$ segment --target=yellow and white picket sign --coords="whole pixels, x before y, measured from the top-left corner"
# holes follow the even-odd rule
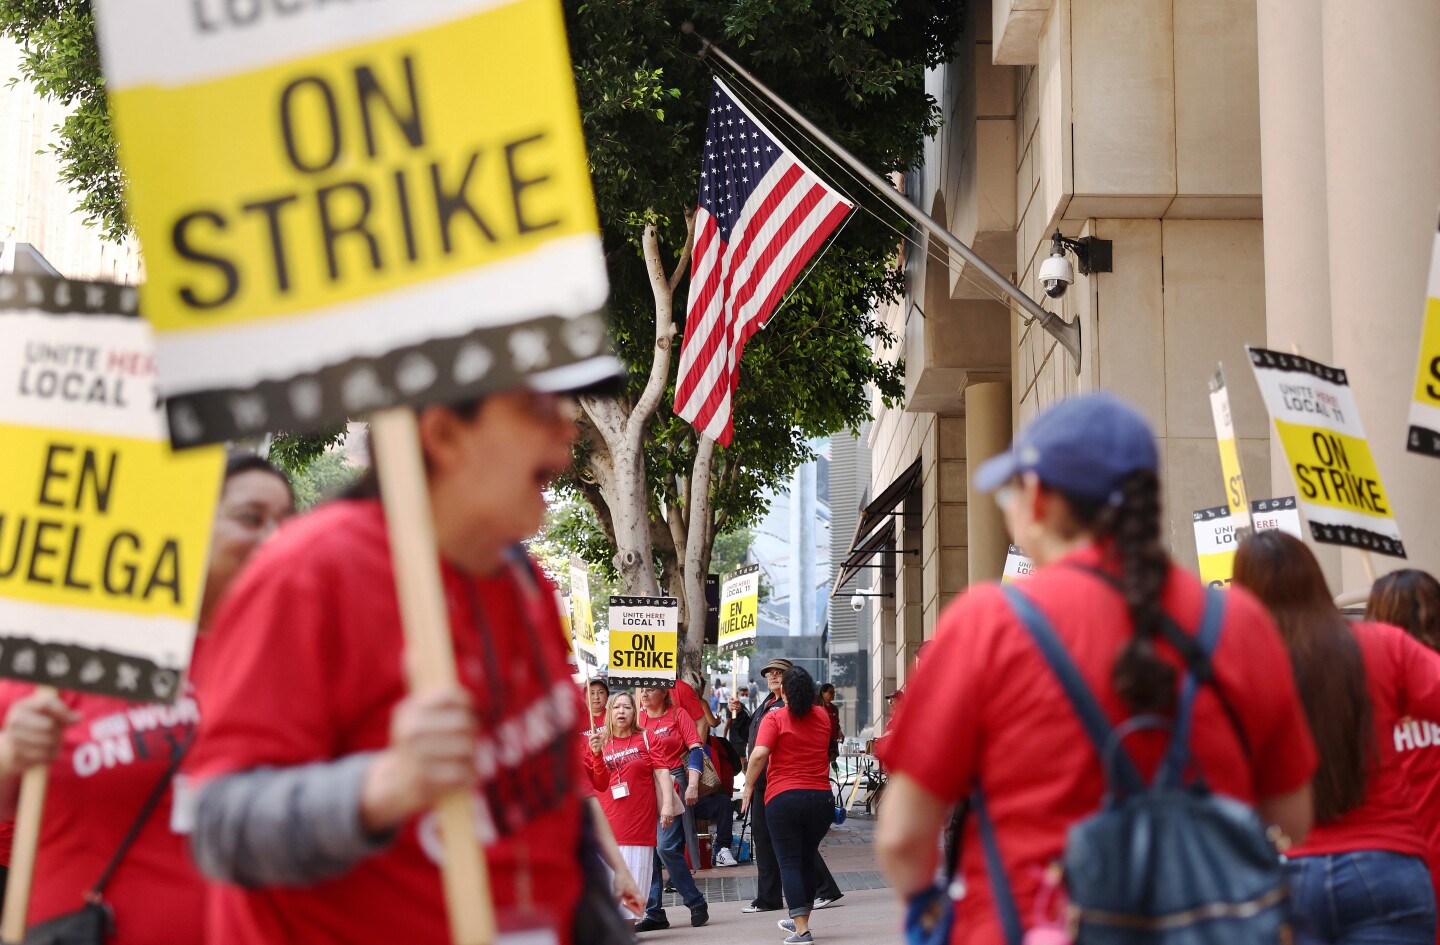
[[[1409,451],[1440,458],[1440,224],[1437,231],[1432,247],[1431,261],[1418,360],[1417,374],[1410,411],[1407,447]]]
[[[570,563],[570,623],[575,652],[580,659],[592,666],[599,666],[595,635],[593,610],[589,587],[588,566],[579,556],[572,555]]]
[[[1198,510],[1192,513],[1200,578],[1208,585],[1214,587],[1228,586],[1232,578],[1234,558],[1239,539],[1236,534],[1237,530],[1227,505]],[[1247,510],[1247,520],[1255,531],[1280,530],[1303,540],[1303,534],[1296,497],[1286,497],[1253,501]]]
[[[0,675],[60,688],[102,693],[136,701],[171,701],[190,660],[209,550],[212,518],[221,482],[224,454],[218,447],[179,453],[172,451],[155,391],[153,336],[149,325],[137,316],[134,288],[34,276],[0,275]]]
[[[1035,568],[1034,562],[1017,545],[1009,544],[1001,580],[1002,584],[1008,583],[1019,580],[1033,572]]]
[[[616,370],[599,310],[607,294],[607,281],[560,7],[554,0],[370,0],[363,4],[179,2],[175,0],[97,0],[95,7],[107,84],[134,220],[146,253],[145,313],[155,326],[161,380],[177,445],[211,442],[277,429],[309,429],[403,403],[453,402],[524,382],[537,389],[569,389]]]
[[[1200,579],[1207,585],[1213,587],[1227,586],[1231,580],[1236,539],[1234,525],[1226,505],[1193,511],[1192,516]]]
[[[1299,502],[1316,542],[1343,545],[1403,558],[1405,553],[1398,526],[1370,449],[1345,371],[1293,354],[1246,347],[1259,387],[1285,452],[1298,492]]]
[[[757,639],[758,627],[759,565],[748,565],[726,575],[722,585],[718,634],[718,652],[723,655],[754,645]]]
[[[1232,527],[1241,530],[1249,528],[1249,502],[1242,474],[1228,391],[1225,382],[1223,367],[1218,367],[1210,382],[1210,400],[1225,487],[1225,496]]]
[[[670,597],[612,596],[609,600],[609,681],[612,686],[642,686],[656,688],[673,688],[677,679],[679,599]]]
[[[45,692],[60,688],[96,692],[134,701],[173,701],[190,660],[209,553],[212,518],[223,475],[224,453],[216,447],[173,453],[156,391],[152,330],[137,314],[134,288],[9,273],[0,277],[0,676],[34,683]],[[14,838],[0,936],[12,943],[24,939],[49,768],[39,764],[23,773],[14,820]]]

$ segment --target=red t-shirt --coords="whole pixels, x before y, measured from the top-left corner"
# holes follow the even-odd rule
[[[829,716],[822,707],[814,706],[800,720],[794,717],[786,705],[769,711],[762,720],[756,741],[756,747],[764,746],[771,751],[766,764],[765,800],[767,804],[781,792],[791,790],[830,790],[828,771],[831,724]]]
[[[589,770],[592,753],[590,749],[590,740],[589,733],[596,729],[603,729],[605,721],[604,712],[597,714],[590,714],[587,709],[588,727],[581,735],[579,748],[581,758],[582,770]],[[588,797],[597,795],[588,778],[582,780],[582,794]]]
[[[651,750],[664,767],[672,770],[684,766],[689,748],[701,744],[693,721],[675,706],[664,710],[658,717],[651,717],[643,707],[637,712],[637,725],[650,733]]]
[[[715,766],[717,776],[727,793],[733,792],[733,785],[736,773],[726,750],[728,743],[718,735],[712,735],[708,740],[706,750]]]
[[[81,721],[66,730],[59,757],[50,767],[28,921],[31,926],[83,907],[83,894],[95,884],[172,760],[172,752],[190,736],[199,720],[196,701],[187,694],[173,706],[129,703],[107,696],[62,692],[61,699],[81,716]],[[188,853],[188,837],[172,829],[173,787],[165,792],[103,894],[117,915],[115,945],[149,945],[157,942],[200,943],[203,935],[205,886]],[[0,681],[0,719],[16,701],[33,692],[33,685]]]
[[[1027,923],[1044,870],[1062,855],[1069,826],[1099,809],[1105,785],[1100,760],[1054,674],[995,584],[973,586],[942,613],[934,640],[909,683],[905,708],[884,740],[882,760],[890,771],[904,773],[948,805],[970,794],[978,778],[983,788],[1020,915]],[[1227,594],[1223,632],[1213,661],[1219,684],[1243,726],[1252,757],[1248,760],[1230,720],[1210,686],[1196,695],[1192,753],[1212,789],[1248,802],[1292,792],[1310,781],[1317,758],[1296,692],[1287,652],[1266,610],[1249,594],[1235,589]],[[1130,714],[1109,683],[1114,658],[1133,631],[1122,597],[1096,576],[1067,564],[1097,565],[1101,552],[1088,546],[1026,578],[1023,590],[1047,617],[1098,700],[1116,726]],[[958,903],[953,943],[1001,943],[1003,939],[988,883],[977,829],[964,831],[960,864],[969,894]],[[1162,597],[1162,607],[1189,633],[1197,630],[1204,603],[1203,587],[1194,576],[1173,567]],[[1125,743],[1144,776],[1153,777],[1168,738],[1161,732],[1135,734]],[[1167,644],[1158,649],[1177,668],[1184,664]]]
[[[1411,790],[1421,821],[1425,826],[1429,849],[1429,865],[1437,899],[1440,900],[1440,724],[1426,720],[1410,718],[1399,721],[1393,730],[1394,746],[1399,755],[1405,779]]]
[[[656,845],[659,810],[654,770],[666,770],[647,746],[645,733],[642,729],[625,738],[607,739],[599,754],[590,753],[591,780],[618,843],[622,845],[652,847]],[[616,785],[624,785],[628,792],[624,797],[615,797]]]
[[[1423,730],[1428,720],[1440,720],[1440,656],[1394,626],[1375,623],[1358,623],[1351,626],[1363,654],[1380,762],[1370,775],[1362,804],[1333,821],[1315,825],[1304,842],[1288,851],[1291,857],[1368,850],[1382,850],[1428,858],[1432,815],[1423,818],[1417,803],[1426,787],[1433,791],[1433,785],[1415,784],[1408,780],[1397,745],[1403,745],[1412,725]],[[1411,723],[1397,734],[1397,723],[1409,715],[1425,721]]]
[[[294,766],[386,747],[393,708],[406,695],[403,637],[382,511],[377,501],[339,501],[298,519],[259,550],[232,587],[216,619],[208,653],[197,669],[205,717],[192,768],[202,778],[265,766]],[[574,743],[586,714],[567,664],[566,649],[549,585],[528,588],[507,570],[493,577],[472,578],[441,565],[458,677],[474,700],[481,734],[477,747],[477,828],[484,840],[494,901],[501,913],[524,907],[547,914],[566,942],[581,883],[577,856],[583,768]],[[437,856],[440,850],[435,815],[428,812],[399,827],[392,845],[340,877],[306,886],[251,889],[216,885],[209,900],[208,941],[212,945],[267,943],[448,943],[450,939]]]
[[[691,685],[683,680],[677,680],[672,693],[672,701],[687,715],[693,720],[698,723],[704,719],[706,708]]]

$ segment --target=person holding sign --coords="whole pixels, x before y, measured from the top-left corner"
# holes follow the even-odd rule
[[[668,928],[669,922],[663,907],[662,865],[691,914],[691,925],[697,927],[705,925],[709,919],[707,902],[696,886],[684,857],[687,828],[692,835],[694,829],[689,810],[699,800],[699,780],[703,765],[703,750],[693,719],[673,703],[667,690],[642,686],[640,693],[642,710],[639,715],[639,724],[649,735],[653,751],[674,778],[677,790],[684,783],[684,816],[659,825],[646,914],[636,926],[636,932]]]
[[[191,847],[202,870],[222,883],[210,893],[210,945],[266,943],[442,943],[451,940],[439,863],[441,850],[434,801],[457,787],[472,791],[479,841],[485,846],[499,927],[531,930],[537,941],[570,942],[583,883],[581,785],[584,773],[574,741],[586,711],[574,684],[550,586],[519,544],[544,521],[546,484],[569,465],[576,430],[571,404],[556,394],[514,387],[465,404],[421,408],[416,417],[459,686],[408,692],[405,648],[385,516],[372,479],[351,495],[314,510],[261,551],[224,601],[215,621],[213,647],[197,676],[205,712],[192,769],[201,783]]]
[[[0,681],[0,815],[13,818],[21,774],[32,765],[51,765],[28,922],[32,928],[85,908],[88,895],[107,877],[100,894],[114,912],[114,943],[201,943],[203,934],[204,883],[186,851],[187,816],[173,769],[191,741],[199,718],[194,691],[187,691],[173,705],[129,703],[113,697],[79,692],[44,693],[27,683]],[[208,603],[217,600],[257,548],[295,511],[289,482],[275,467],[251,453],[230,456],[215,516],[196,654],[203,656]],[[139,829],[130,845],[122,842],[133,826]]]
[[[1199,579],[1175,566],[1162,543],[1159,454],[1149,426],[1137,410],[1110,394],[1071,397],[1046,410],[1019,431],[1011,448],[978,468],[975,485],[995,494],[1013,540],[1033,558],[1037,569],[1020,583],[974,585],[948,607],[905,689],[906,699],[880,754],[890,776],[877,827],[877,853],[890,885],[909,903],[917,934],[928,934],[937,911],[950,900],[936,882],[937,842],[955,804],[979,787],[1004,867],[992,881],[979,828],[963,830],[957,870],[968,892],[954,906],[951,944],[982,945],[1005,942],[1005,922],[1027,927],[1036,922],[1036,902],[1056,893],[1054,867],[1065,850],[1070,826],[1099,811],[1108,785],[1097,749],[1028,627],[1043,620],[1114,727],[1133,715],[1173,712],[1187,665],[1164,628],[1168,619],[1184,638],[1194,638],[1209,601]],[[1244,592],[1224,593],[1219,641],[1209,659],[1216,685],[1202,687],[1194,703],[1190,754],[1212,790],[1254,806],[1262,820],[1299,841],[1311,824],[1310,779],[1317,762],[1281,640],[1264,608]],[[1148,784],[1167,749],[1167,735],[1152,731],[1132,734],[1124,748]],[[1001,916],[1001,882],[1011,891],[1013,907]]]
[[[604,728],[591,732],[588,742],[590,753],[590,780],[598,795],[627,867],[639,887],[648,889],[652,878],[657,822],[664,828],[681,816],[681,807],[670,771],[652,750],[648,733],[636,727],[637,708],[634,697],[629,692],[619,692],[609,699]]]
[[[1436,899],[1427,865],[1428,840],[1405,768],[1396,725],[1408,717],[1432,723],[1440,719],[1440,656],[1398,628],[1380,623],[1350,623],[1333,603],[1322,571],[1311,550],[1300,540],[1279,531],[1265,531],[1244,540],[1237,549],[1233,582],[1256,595],[1270,609],[1290,652],[1301,699],[1320,755],[1320,767],[1313,780],[1316,824],[1305,841],[1288,849],[1294,925],[1299,942],[1377,942],[1430,945],[1436,941]]]

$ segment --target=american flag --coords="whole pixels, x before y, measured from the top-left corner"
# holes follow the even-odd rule
[[[712,95],[703,157],[686,325],[679,363],[674,412],[721,445],[729,446],[733,435],[732,400],[738,381],[740,359],[745,342],[765,324],[791,283],[853,206],[807,168],[717,79]]]

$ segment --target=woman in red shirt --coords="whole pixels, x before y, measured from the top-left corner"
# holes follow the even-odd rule
[[[691,926],[700,927],[708,922],[708,904],[693,879],[684,854],[687,834],[693,836],[695,832],[690,808],[699,800],[699,779],[703,766],[703,751],[692,715],[675,705],[666,689],[642,687],[640,691],[641,710],[638,717],[638,725],[649,733],[651,749],[675,780],[676,789],[684,782],[684,805],[681,816],[670,823],[659,825],[645,917],[636,925],[637,932],[669,928],[669,922],[663,907],[663,867],[691,915]]]
[[[1413,715],[1424,725],[1440,719],[1440,656],[1390,624],[1348,622],[1333,604],[1323,574],[1309,547],[1281,530],[1257,533],[1238,545],[1233,582],[1257,595],[1273,614],[1291,655],[1301,699],[1319,752],[1320,766],[1313,779],[1316,825],[1304,842],[1289,849],[1294,921],[1301,943],[1370,943],[1432,945],[1436,938],[1436,900],[1427,865],[1428,843],[1410,783],[1397,745],[1397,723]]]
[[[1402,569],[1383,576],[1374,583],[1367,605],[1365,616],[1366,621],[1386,623],[1399,627],[1430,649],[1440,653],[1440,582],[1426,572],[1415,569]],[[1440,899],[1440,727],[1433,722],[1410,718],[1400,720],[1394,731],[1395,748],[1400,755],[1407,779],[1413,791],[1422,820],[1426,823],[1429,842],[1432,885]]]
[[[905,686],[906,702],[886,736],[882,760],[890,774],[877,829],[877,854],[893,889],[920,907],[933,900],[939,837],[956,803],[981,787],[1020,923],[1032,923],[1037,900],[1065,848],[1069,827],[1099,810],[1106,785],[1101,760],[1058,680],[997,583],[974,585],[943,611],[932,640]],[[1012,537],[1035,559],[1038,569],[1017,585],[1053,629],[1113,727],[1133,715],[1169,711],[1176,703],[1183,658],[1162,634],[1166,615],[1186,634],[1195,634],[1207,600],[1201,581],[1173,565],[1161,540],[1159,457],[1153,436],[1139,412],[1110,394],[1071,397],[1044,412],[1019,432],[1010,450],[979,467],[976,484],[996,494]],[[1266,822],[1299,839],[1310,826],[1309,782],[1316,761],[1283,646],[1267,613],[1248,593],[1227,593],[1221,636],[1211,658],[1216,685],[1201,686],[1193,705],[1192,755],[1213,791],[1253,804]],[[960,840],[958,867],[967,894],[956,903],[951,943],[988,945],[1005,941],[979,834],[967,825]],[[1169,740],[1164,732],[1146,731],[1127,739],[1126,748],[1143,777],[1153,777]]]
[[[809,920],[818,887],[817,861],[819,845],[835,818],[828,771],[831,722],[829,714],[817,704],[814,680],[804,668],[795,667],[787,671],[782,679],[785,707],[768,712],[762,720],[748,764],[742,810],[748,810],[762,770],[766,776],[764,802],[767,824],[780,867],[782,887],[790,919],[780,921],[780,927],[791,934],[783,941],[789,945],[814,942]]]
[[[627,866],[638,887],[648,889],[652,876],[657,822],[667,828],[680,814],[680,804],[669,769],[651,750],[648,733],[635,726],[637,709],[633,695],[622,691],[609,698],[605,727],[590,734],[590,778]]]
[[[28,919],[31,926],[80,909],[148,800],[190,741],[200,717],[191,688],[172,705],[130,703],[109,696],[75,692],[39,694],[31,684],[0,681],[0,710],[5,720],[0,736],[0,814],[12,818],[20,775],[36,763],[51,763]],[[204,883],[186,850],[186,813],[175,799],[183,793],[183,780],[166,788],[102,894],[115,915],[115,945],[198,944],[203,936]],[[284,474],[254,454],[238,453],[229,458],[216,512],[199,624],[203,631],[216,601],[258,547],[294,509],[293,495]],[[203,635],[195,644],[199,657],[207,642]]]

